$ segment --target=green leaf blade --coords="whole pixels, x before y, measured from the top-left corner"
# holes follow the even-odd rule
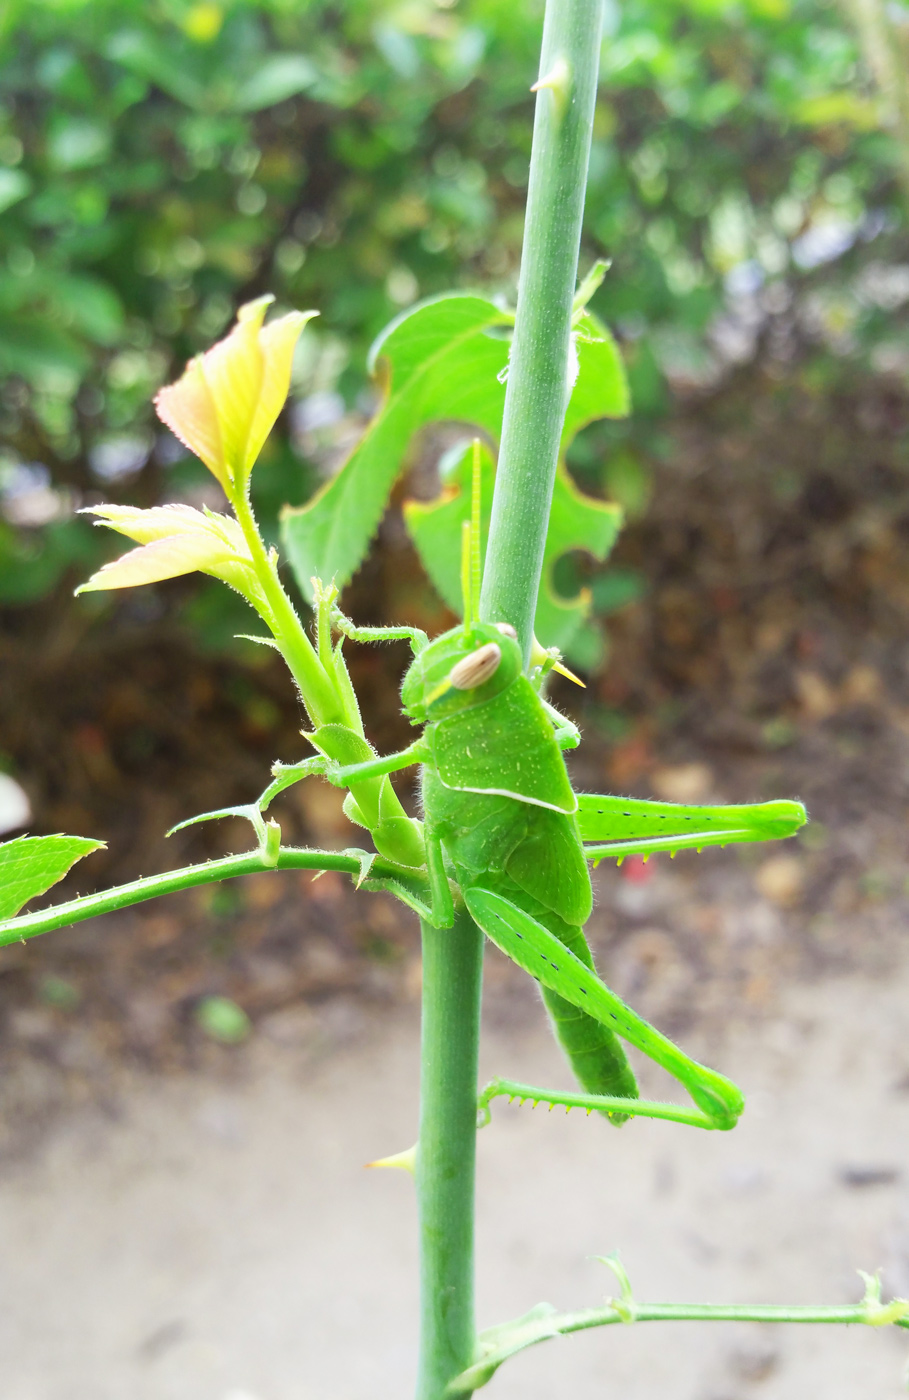
[[[578,373],[567,408],[562,435],[562,453],[583,427],[602,418],[623,418],[628,416],[631,406],[629,383],[619,349],[609,330],[600,319],[588,311],[577,325],[575,345],[578,359]]]
[[[336,476],[303,507],[284,511],[282,519],[283,543],[298,582],[307,597],[313,596],[310,581],[313,576],[344,586],[362,562],[383,513],[413,436],[429,422],[466,420],[491,436],[498,435],[504,402],[504,386],[497,378],[507,361],[507,342],[487,335],[489,328],[507,325],[509,317],[485,298],[459,294],[422,302],[391,324],[371,349],[370,369],[384,380],[384,402],[363,438]]]
[[[105,848],[106,843],[94,839],[60,835],[38,837],[23,836],[0,845],[0,919],[12,918],[30,900],[45,892],[64,877],[77,861],[97,850]]]

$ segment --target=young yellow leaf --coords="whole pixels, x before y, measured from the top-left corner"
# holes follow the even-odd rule
[[[230,496],[236,488],[243,488],[253,465],[288,395],[293,351],[302,328],[315,312],[292,312],[263,328],[264,315],[273,297],[264,296],[240,308],[236,324],[227,337],[189,363],[180,380],[160,390],[154,402],[159,416],[181,441],[206,464]]]
[[[103,504],[87,508],[82,512],[100,517],[97,522],[117,531],[142,545],[177,535],[195,535],[214,536],[231,546],[236,553],[249,557],[248,551],[241,529],[235,520],[212,512],[204,513],[188,505],[173,503],[146,509],[142,509],[120,504]]]
[[[288,396],[294,350],[303,327],[317,312],[291,312],[263,327],[259,334],[259,344],[263,357],[262,387],[250,427],[246,448],[245,471],[247,475],[257,458]]]
[[[202,535],[177,535],[156,539],[106,564],[76,590],[77,593],[124,588],[162,581],[196,571],[211,573],[220,576],[219,570],[225,565],[236,563],[236,555],[224,541],[212,534],[206,537]]]
[[[157,414],[182,443],[201,459],[229,495],[231,482],[225,458],[217,409],[203,371],[201,356],[189,362],[183,375],[177,382],[160,390],[154,401]]]

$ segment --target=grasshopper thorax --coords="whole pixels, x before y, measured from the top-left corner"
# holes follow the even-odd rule
[[[402,688],[402,705],[412,722],[420,724],[436,720],[484,702],[507,688],[522,671],[522,654],[512,629],[505,624],[475,624],[469,629],[459,626],[439,636],[417,656],[406,674]]]

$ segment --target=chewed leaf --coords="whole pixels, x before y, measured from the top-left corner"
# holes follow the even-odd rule
[[[628,381],[617,344],[604,323],[588,311],[576,325],[574,342],[578,363],[578,373],[566,412],[562,436],[563,452],[581,429],[588,424],[603,418],[626,418],[631,408]]]
[[[406,524],[424,567],[437,591],[451,610],[458,614],[462,612],[461,573],[461,524],[470,519],[472,455],[470,444],[465,441],[460,459],[443,484],[442,494],[433,502],[407,500],[403,507]],[[481,448],[481,556],[485,558],[485,548],[488,535],[495,475],[492,458],[486,448]]]
[[[414,435],[431,421],[466,421],[497,439],[501,426],[505,389],[498,376],[507,362],[508,341],[488,332],[510,326],[512,318],[488,300],[470,295],[449,295],[424,302],[404,313],[380,336],[370,352],[370,367],[383,387],[383,402],[366,433],[337,475],[304,507],[284,511],[282,529],[284,545],[301,590],[311,599],[313,575],[344,587],[364,559]]]
[[[622,511],[617,505],[584,495],[576,487],[562,463],[556,475],[540,592],[535,619],[535,633],[545,647],[556,646],[564,652],[590,612],[590,598],[585,591],[573,599],[561,597],[554,588],[553,572],[557,559],[570,550],[585,550],[601,563],[608,556],[622,523]],[[454,612],[461,612],[460,579],[460,554],[461,524],[470,516],[470,452],[466,452],[435,502],[406,501],[404,506],[405,520],[426,571],[445,602]],[[488,533],[495,473],[491,458],[485,450],[481,458],[481,517],[484,553]]]
[[[305,507],[284,511],[283,540],[300,587],[311,597],[311,577],[333,578],[343,588],[365,557],[415,434],[432,421],[465,422],[497,443],[501,432],[509,344],[506,333],[514,318],[484,298],[459,294],[426,301],[402,314],[378,339],[370,353],[370,367],[379,371],[384,390],[383,403],[366,434],[338,474]],[[562,466],[557,479],[535,632],[545,645],[566,646],[590,612],[587,595],[565,600],[556,593],[552,579],[554,561],[567,550],[584,549],[601,562],[608,553],[622,520],[618,507],[580,494]],[[618,348],[604,325],[588,311],[578,322],[572,337],[578,371],[567,410],[562,442],[562,452],[582,427],[598,418],[626,416],[629,405],[628,385]],[[459,566],[460,524],[470,513],[464,486],[470,468],[463,464],[436,504],[407,503],[407,522],[424,564],[443,598],[456,610],[460,610]],[[486,531],[492,490],[492,468],[484,466],[483,517]]]
[[[63,878],[77,861],[97,850],[105,848],[106,843],[94,839],[60,835],[37,837],[20,837],[0,845],[0,920],[14,917],[26,903],[46,891]]]

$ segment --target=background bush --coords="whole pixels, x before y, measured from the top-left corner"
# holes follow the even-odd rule
[[[543,6],[536,0],[307,1],[131,4],[131,0],[10,0],[0,21],[0,493],[0,602],[23,606],[69,584],[111,547],[71,512],[93,499],[199,499],[206,476],[155,423],[151,393],[227,327],[237,303],[270,289],[285,303],[321,309],[298,361],[296,399],[256,479],[259,511],[271,526],[280,502],[301,503],[354,440],[371,405],[364,365],[368,342],[401,306],[448,287],[477,286],[513,297],[530,145],[532,75]],[[900,145],[842,14],[825,0],[608,0],[583,258],[610,257],[614,266],[594,304],[622,338],[635,396],[631,422],[595,426],[574,446],[572,464],[589,489],[617,497],[634,513],[646,508],[650,461],[662,451],[661,423],[677,393],[707,393],[756,356],[769,356],[782,380],[796,373],[827,393],[859,362],[891,374],[909,366],[909,268],[899,260],[905,234]],[[170,595],[210,645],[238,630],[221,605],[182,589]],[[592,582],[603,613],[635,596],[636,578],[613,571]]]

